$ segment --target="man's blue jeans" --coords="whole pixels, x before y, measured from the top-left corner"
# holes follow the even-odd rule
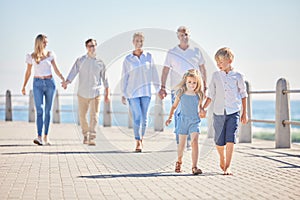
[[[48,135],[50,120],[51,115],[50,114],[52,106],[53,98],[55,91],[55,84],[54,79],[44,79],[34,78],[33,83],[33,92],[36,111],[36,121],[38,136],[42,135],[43,124],[45,127],[44,131],[45,135]],[[43,118],[43,106],[45,111],[45,117],[43,121]],[[44,96],[45,98],[45,107],[44,104]]]
[[[147,124],[147,118],[149,106],[151,99],[151,97],[147,96],[142,96],[144,97],[130,98],[128,99],[129,105],[132,113],[133,119],[133,125],[135,140],[142,140],[140,139],[144,136]],[[141,128],[141,132],[140,130]]]

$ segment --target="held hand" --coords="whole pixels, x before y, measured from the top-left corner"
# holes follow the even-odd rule
[[[125,97],[123,96],[122,95],[122,100],[121,100],[124,105],[127,105],[127,101]]]
[[[26,95],[26,90],[24,86],[22,89],[22,94],[25,95]]]
[[[105,95],[105,101],[104,99],[105,103],[109,103],[110,101],[110,97],[107,95]]]
[[[167,93],[165,89],[160,89],[159,93],[158,93],[160,98],[163,100],[167,95]]]
[[[205,118],[206,116],[207,111],[203,110],[205,109],[200,109],[199,116],[201,118]]]
[[[247,120],[248,122],[247,117],[246,113],[242,113],[241,118],[241,123],[243,124],[247,124]]]
[[[168,126],[172,121],[172,119],[168,119],[167,121],[166,119],[165,125]]]
[[[65,89],[67,89],[68,82],[66,81],[62,81],[64,82],[61,82],[62,87]]]

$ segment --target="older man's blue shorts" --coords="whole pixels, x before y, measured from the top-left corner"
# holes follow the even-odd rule
[[[239,120],[240,118],[240,113],[238,112],[235,113],[227,115],[226,114],[222,115],[218,115],[214,114],[214,119],[213,124],[215,132],[215,136],[214,138],[216,145],[221,146],[223,146],[227,144],[225,143],[231,142],[235,144],[236,142],[236,135],[238,131]]]
[[[177,128],[176,126],[175,132],[176,134],[187,135],[188,135],[194,132],[200,133],[200,125],[201,121],[199,117],[194,118],[186,116],[179,115],[177,123]]]

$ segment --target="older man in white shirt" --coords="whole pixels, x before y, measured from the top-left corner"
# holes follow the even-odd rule
[[[180,82],[184,73],[190,69],[196,69],[200,71],[202,76],[204,87],[204,93],[206,90],[206,82],[207,78],[206,74],[205,61],[201,52],[199,48],[189,46],[190,30],[184,26],[180,26],[177,30],[177,36],[180,42],[178,45],[168,51],[162,73],[161,82],[161,88],[159,92],[159,96],[163,99],[167,96],[166,88],[166,84],[167,78],[170,71],[170,84],[172,104],[174,103],[175,97],[175,89],[176,85]],[[176,111],[174,115],[175,121],[175,128],[177,125],[177,117],[180,111],[180,105]],[[188,138],[187,147],[189,150],[190,146],[190,138]],[[176,140],[178,145],[178,136],[176,133]]]

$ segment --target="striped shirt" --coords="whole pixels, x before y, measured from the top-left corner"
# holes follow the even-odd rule
[[[89,57],[88,55],[84,55],[76,60],[67,78],[68,81],[72,82],[77,75],[79,73],[78,95],[85,98],[94,98],[100,95],[101,84],[102,85],[103,84],[105,88],[109,88],[108,80],[105,73],[105,64],[100,59],[96,58]]]

